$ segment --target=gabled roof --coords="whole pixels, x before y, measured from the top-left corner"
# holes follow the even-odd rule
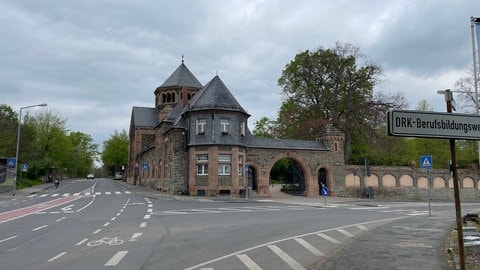
[[[160,87],[159,85],[160,88],[164,87],[179,86],[186,86],[198,88],[202,88],[202,85],[189,69],[186,66],[183,62],[182,63],[167,79]]]
[[[238,111],[243,113],[248,114],[241,106],[232,94],[217,75],[212,80],[205,85],[193,98],[190,103],[188,109],[189,111],[193,111],[213,109],[219,109],[233,111]]]
[[[136,106],[132,107],[132,117],[131,121],[133,122],[135,126],[133,127],[138,128],[155,128],[158,124],[158,118],[157,113],[155,108],[139,107],[134,107]]]

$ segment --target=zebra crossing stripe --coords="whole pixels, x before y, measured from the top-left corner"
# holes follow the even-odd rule
[[[295,240],[309,251],[316,256],[324,256],[324,253],[323,253],[319,250],[303,239],[301,238],[295,238]]]
[[[317,235],[325,239],[326,240],[330,241],[332,243],[337,244],[341,244],[341,242],[323,233],[321,233],[317,234]]]
[[[355,235],[343,229],[338,229],[336,230],[348,237],[355,237]]]
[[[280,258],[286,263],[294,270],[306,270],[304,267],[286,253],[277,246],[275,245],[268,245],[269,248]]]
[[[237,255],[236,255],[239,260],[250,270],[262,270],[262,268],[255,263],[251,258],[244,254],[239,254]]]

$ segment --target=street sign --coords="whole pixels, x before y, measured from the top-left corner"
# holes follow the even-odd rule
[[[321,192],[322,196],[326,197],[327,195],[328,197],[328,188],[326,187],[322,187]]]
[[[28,168],[28,164],[22,164],[22,170],[23,172],[27,172]]]
[[[426,169],[431,169],[433,165],[432,158],[432,156],[420,156],[420,162],[421,168]]]
[[[387,113],[388,134],[392,136],[413,137],[442,138],[456,139],[473,140],[480,140],[480,116],[468,114],[459,114],[418,111],[410,111],[392,110]]]
[[[16,159],[14,158],[10,158],[8,159],[7,160],[7,167],[15,167],[16,163]]]
[[[146,163],[142,163],[142,168],[143,170],[147,170],[148,168],[148,164]]]

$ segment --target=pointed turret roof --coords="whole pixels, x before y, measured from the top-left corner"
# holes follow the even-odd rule
[[[200,90],[193,98],[189,104],[188,109],[189,111],[193,111],[213,109],[219,109],[233,111],[238,111],[243,113],[248,114],[242,107],[235,98],[225,85],[217,75]]]
[[[202,88],[202,85],[198,80],[182,61],[181,65],[175,70],[159,88],[175,86],[187,86],[199,88]]]

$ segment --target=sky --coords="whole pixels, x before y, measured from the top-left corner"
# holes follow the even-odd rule
[[[413,110],[423,98],[437,111],[445,112],[444,98],[436,93],[440,89],[454,89],[457,79],[471,76],[473,64],[470,16],[480,17],[480,0],[304,0],[300,1],[272,0],[97,0],[56,1],[50,0],[0,0],[0,37],[0,104],[7,104],[17,111],[22,107],[47,102],[47,107],[31,108],[21,112],[33,114],[47,110],[67,119],[67,129],[89,134],[100,147],[115,132],[129,129],[132,106],[154,107],[154,92],[182,62],[182,56],[188,68],[203,85],[217,75],[251,116],[248,121],[250,129],[264,116],[275,120],[282,101],[282,89],[276,84],[285,66],[300,52],[320,48],[333,48],[336,42],[349,43],[359,48],[366,57],[383,68],[382,82],[373,91],[389,94],[402,93]]]

